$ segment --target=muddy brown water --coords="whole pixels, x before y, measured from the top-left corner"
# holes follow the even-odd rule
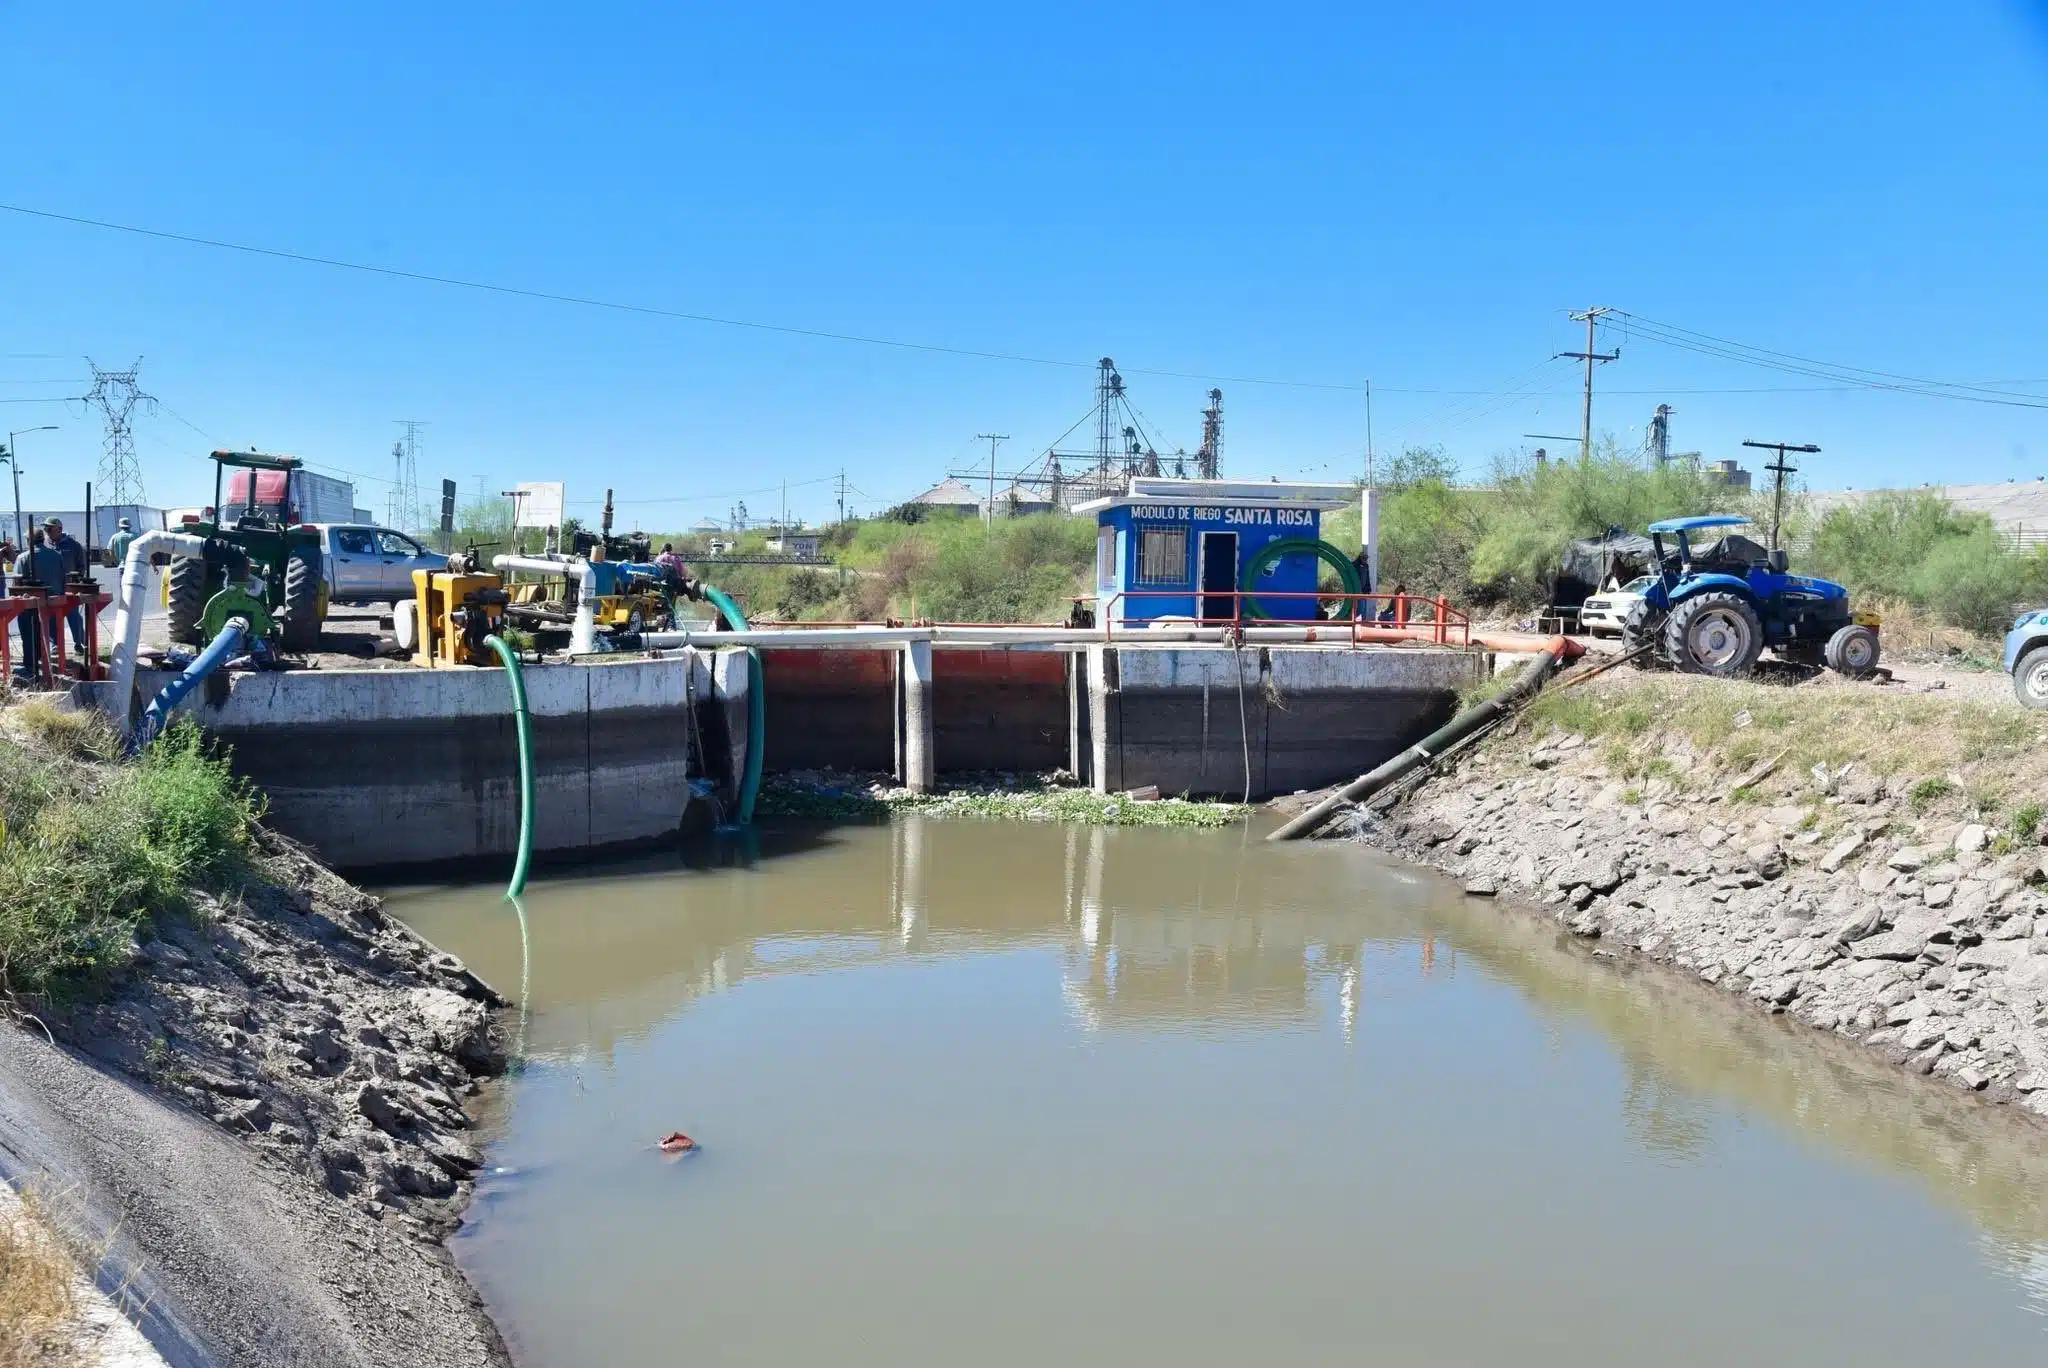
[[[454,1247],[527,1368],[686,1362],[723,1365],[1464,1365],[2048,1363],[2048,1134],[1681,979],[1600,959],[1540,920],[1464,897],[1447,882],[1343,843],[1266,846],[1250,831],[1111,830],[905,818],[882,826],[768,828],[753,841],[535,883],[518,910],[495,887],[394,891],[392,909],[526,1004],[516,1023],[524,1065],[479,1116],[492,1170]],[[699,1154],[668,1160],[652,1142],[678,1126],[703,1142]]]

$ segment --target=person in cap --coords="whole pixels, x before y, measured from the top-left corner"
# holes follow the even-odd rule
[[[61,519],[53,515],[46,518],[43,525],[43,541],[58,553],[62,568],[57,584],[52,587],[52,592],[61,591],[65,580],[90,576],[84,547],[64,531]],[[85,645],[83,608],[74,607],[67,616],[74,649],[83,652]]]
[[[120,517],[117,523],[117,531],[108,544],[108,551],[111,565],[118,570],[125,562],[128,550],[136,535],[132,528],[131,520],[127,517]]]

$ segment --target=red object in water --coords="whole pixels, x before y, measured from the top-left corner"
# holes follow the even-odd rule
[[[658,1143],[658,1148],[665,1154],[677,1154],[687,1152],[696,1148],[696,1142],[678,1129],[663,1137]]]

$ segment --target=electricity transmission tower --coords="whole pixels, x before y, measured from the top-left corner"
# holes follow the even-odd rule
[[[105,426],[104,447],[95,482],[101,504],[139,504],[144,500],[143,485],[135,453],[131,417],[138,403],[155,406],[156,400],[139,389],[136,382],[141,357],[126,371],[103,370],[87,358],[94,380],[93,388],[80,402],[101,413]]]
[[[418,420],[394,420],[405,429],[403,438],[394,444],[393,452],[395,477],[388,505],[387,520],[392,527],[407,531],[418,530],[422,522],[417,479],[417,454],[419,430],[428,424]]]

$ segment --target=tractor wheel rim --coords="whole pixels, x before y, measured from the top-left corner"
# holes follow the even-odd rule
[[[1746,653],[1748,644],[1748,626],[1734,613],[1723,610],[1714,610],[1704,614],[1695,622],[1691,635],[1694,657],[1705,665],[1718,668],[1740,661]]]
[[[1872,653],[1871,642],[1859,635],[1852,638],[1844,644],[1842,653],[1845,665],[1854,670],[1862,670],[1870,668]]]

